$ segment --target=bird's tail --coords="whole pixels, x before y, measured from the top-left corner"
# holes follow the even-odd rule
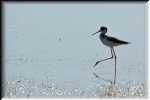
[[[131,42],[127,42],[124,44],[131,44]]]
[[[131,44],[131,42],[122,41],[123,44]]]

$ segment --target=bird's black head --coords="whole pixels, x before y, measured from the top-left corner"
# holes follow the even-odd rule
[[[107,33],[107,27],[103,26],[101,26],[99,30],[91,35],[94,35],[100,32],[103,34]]]
[[[107,31],[107,27],[103,26],[101,26],[99,31],[103,33],[106,33]]]

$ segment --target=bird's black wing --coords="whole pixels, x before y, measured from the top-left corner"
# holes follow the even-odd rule
[[[108,40],[113,42],[114,43],[126,44],[130,43],[122,40],[116,39],[118,38],[108,36],[107,38]]]

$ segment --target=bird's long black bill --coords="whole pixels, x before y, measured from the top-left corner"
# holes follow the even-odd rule
[[[98,31],[90,35],[94,35],[98,33],[99,32],[101,31]]]

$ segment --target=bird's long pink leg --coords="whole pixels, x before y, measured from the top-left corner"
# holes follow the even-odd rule
[[[96,67],[100,62],[108,60],[113,58],[113,48],[109,48],[111,49],[111,54],[112,56],[108,58],[98,61],[97,61],[93,67]]]
[[[116,82],[116,55],[113,47],[112,49],[114,54],[115,60],[115,69],[114,82],[114,86]]]

